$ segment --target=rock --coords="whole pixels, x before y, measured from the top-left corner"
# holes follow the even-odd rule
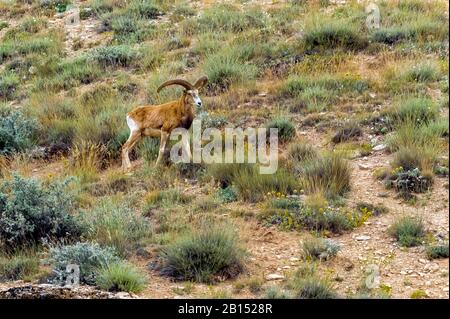
[[[289,260],[289,261],[293,262],[297,262],[301,259],[295,257],[291,257]]]
[[[136,252],[136,255],[146,259],[148,259],[152,256],[151,255],[148,251],[143,248],[138,248]]]
[[[370,239],[371,237],[366,235],[363,235],[355,237],[356,240],[359,241],[366,241]]]
[[[426,264],[427,262],[427,260],[420,258],[422,259],[417,260],[421,263]]]
[[[370,169],[370,166],[368,165],[359,163],[358,166],[361,170],[366,170]]]
[[[273,280],[283,280],[285,277],[283,275],[274,273],[273,274],[269,274],[266,276],[266,280],[270,281]]]
[[[381,151],[385,149],[386,149],[387,146],[384,144],[378,144],[380,145],[375,145],[377,146],[373,147],[373,151]]]

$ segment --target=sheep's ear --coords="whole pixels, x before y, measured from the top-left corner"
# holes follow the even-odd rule
[[[193,86],[197,89],[199,89],[203,87],[207,84],[208,80],[208,77],[207,76],[203,76],[201,77],[197,80]]]

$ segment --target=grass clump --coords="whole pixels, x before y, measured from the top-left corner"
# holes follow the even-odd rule
[[[304,190],[308,193],[314,193],[318,191],[323,192],[327,197],[331,198],[339,196],[342,196],[350,190],[350,182],[351,170],[349,165],[345,159],[340,155],[336,154],[332,154],[323,157],[319,159],[310,161],[305,163],[302,173],[300,176]]]
[[[266,128],[269,133],[271,128],[278,129],[278,138],[281,143],[283,143],[287,142],[291,140],[295,137],[296,133],[294,124],[289,120],[285,118],[281,117],[274,119],[268,123],[267,122]]]
[[[4,72],[0,74],[0,99],[11,100],[16,96],[16,92],[18,88],[20,82],[19,78],[15,73],[11,72]]]
[[[401,246],[408,247],[412,247],[416,246],[421,245],[423,240],[425,236],[425,232],[424,225],[421,219],[414,217],[410,216],[406,216],[396,220],[390,227],[388,231],[391,236],[395,237]]]
[[[420,97],[418,98],[410,98],[403,101],[396,106],[391,112],[390,117],[393,119],[394,123],[400,124],[409,122],[418,124],[417,125],[430,123],[438,117],[439,113],[439,109],[437,105],[429,98]]]
[[[83,212],[83,221],[85,225],[85,236],[89,239],[94,240],[100,244],[107,246],[114,247],[116,252],[123,256],[129,255],[133,249],[139,246],[145,238],[151,237],[152,233],[152,229],[148,219],[134,211],[127,204],[116,204],[108,200],[101,202],[91,210]]]
[[[357,123],[353,122],[348,122],[350,123],[346,123],[343,127],[338,130],[336,134],[332,137],[332,142],[337,144],[343,142],[362,136],[363,132],[361,128]]]
[[[308,277],[306,278],[298,280],[295,287],[296,297],[299,299],[334,299],[339,298],[337,294],[333,289],[331,285],[328,280],[312,277]]]
[[[314,237],[307,239],[302,242],[302,246],[303,256],[307,259],[315,260],[317,259],[322,260],[326,260],[336,256],[340,249],[340,245],[336,242],[330,239],[318,238]]]
[[[236,234],[227,227],[213,226],[215,227],[205,227],[197,232],[189,234],[183,238],[166,247],[162,251],[161,256],[163,260],[162,272],[175,278],[181,280],[193,280],[199,282],[212,282],[217,276],[229,278],[234,277],[243,270],[243,251],[239,248]]]
[[[144,211],[149,211],[152,209],[171,205],[178,204],[185,204],[190,202],[192,198],[184,193],[177,189],[169,189],[167,190],[156,190],[151,192],[147,194],[144,200]]]
[[[105,67],[128,67],[136,60],[138,56],[136,52],[132,50],[129,46],[125,45],[118,45],[112,46],[101,47],[94,50],[89,55],[91,59],[97,62],[100,66]]]
[[[107,265],[101,268],[98,272],[96,279],[96,283],[101,289],[109,291],[123,291],[131,293],[139,293],[145,288],[146,280],[143,274],[139,272],[136,268],[127,263],[121,262]]]
[[[39,271],[39,260],[36,256],[32,255],[26,254],[20,252],[10,256],[0,256],[0,281],[19,280],[25,280]]]
[[[426,254],[429,259],[448,258],[449,258],[449,242],[448,241],[441,243],[427,246],[426,250]]]
[[[339,48],[349,50],[359,50],[365,48],[368,43],[366,38],[361,35],[361,31],[358,28],[347,21],[339,20],[333,20],[323,21],[323,18],[321,22],[318,21],[307,26],[303,40],[307,49],[312,49],[316,48],[321,49],[332,49]]]

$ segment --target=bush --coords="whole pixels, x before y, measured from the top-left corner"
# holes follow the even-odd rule
[[[313,238],[308,239],[304,240],[302,244],[302,248],[303,254],[305,258],[314,260],[317,259],[322,260],[326,260],[333,257],[337,254],[340,249],[340,245],[336,242],[330,239],[317,238]]]
[[[65,283],[67,276],[66,267],[70,264],[78,265],[80,269],[80,283],[95,285],[97,275],[100,269],[114,263],[121,262],[112,248],[102,248],[99,244],[85,242],[83,243],[77,243],[73,245],[59,246],[50,248],[48,262],[52,266],[55,273],[54,282],[61,284]]]
[[[278,138],[281,143],[284,143],[289,141],[295,138],[296,133],[294,124],[289,120],[285,118],[279,117],[281,118],[276,118],[269,122],[266,126],[269,135],[270,129],[273,128],[278,129]]]
[[[449,242],[447,241],[441,244],[431,245],[426,248],[426,253],[428,258],[430,259],[445,258],[449,258]]]
[[[409,81],[422,82],[430,82],[434,81],[438,79],[439,71],[436,65],[426,62],[427,63],[423,63],[416,65],[413,66],[409,69],[408,69],[404,75],[405,79]]]
[[[131,65],[138,57],[137,53],[127,45],[118,45],[114,46],[110,46],[102,47],[95,49],[90,53],[89,57],[103,67],[127,67]]]
[[[309,193],[324,192],[327,197],[332,197],[341,196],[350,190],[351,169],[348,163],[340,155],[332,154],[333,155],[328,155],[322,158],[305,163],[301,177],[301,182],[304,187],[304,190]]]
[[[233,202],[237,200],[237,195],[233,188],[233,187],[230,186],[225,188],[220,188],[217,195],[221,202],[224,203],[228,203]]]
[[[103,245],[114,247],[117,252],[123,256],[129,254],[131,249],[138,247],[143,239],[151,237],[152,233],[152,229],[149,220],[131,209],[127,204],[115,204],[110,202],[110,200],[106,200],[99,203],[94,209],[87,211],[83,214],[83,219],[85,226],[85,233],[87,237]]]
[[[163,273],[181,280],[194,280],[198,282],[212,282],[216,276],[228,278],[234,277],[243,270],[242,257],[243,259],[243,252],[238,246],[238,240],[236,234],[228,228],[215,226],[216,227],[205,227],[196,233],[192,233],[172,244],[163,248],[161,256],[163,260]]]
[[[143,274],[139,272],[136,268],[124,262],[120,262],[107,265],[100,269],[96,277],[96,282],[99,287],[104,290],[111,291],[125,291],[131,293],[137,293],[141,291],[145,288],[146,281]]]
[[[26,179],[14,174],[12,181],[6,181],[0,188],[0,241],[5,245],[7,249],[16,249],[22,246],[27,246],[36,244],[43,240],[54,239],[70,239],[77,238],[81,234],[82,228],[75,218],[71,215],[73,198],[71,193],[67,191],[67,188],[69,180],[59,183],[51,183],[47,186],[42,185],[37,179]]]
[[[401,246],[407,247],[411,247],[421,245],[425,235],[424,225],[421,219],[414,217],[410,216],[406,216],[399,219],[395,221],[393,225],[391,225],[388,231],[391,236],[395,237]]]
[[[290,162],[300,170],[303,164],[303,163],[317,159],[319,156],[318,152],[312,145],[305,143],[301,143],[295,142],[290,144],[287,151],[287,157]]]
[[[0,108],[0,155],[8,155],[17,152],[26,150],[32,143],[32,138],[36,132],[37,128],[37,124],[36,121],[24,117],[20,111],[4,108]]]
[[[39,271],[39,260],[36,256],[32,256],[20,253],[19,253],[12,256],[0,257],[0,281],[19,280],[23,280]]]
[[[9,100],[13,99],[15,96],[16,91],[20,82],[18,77],[15,73],[11,72],[3,72],[0,76],[0,99],[4,99]]]
[[[144,210],[146,211],[166,205],[181,204],[185,204],[191,201],[191,197],[183,193],[177,189],[169,189],[167,190],[158,190],[148,193],[144,199]]]

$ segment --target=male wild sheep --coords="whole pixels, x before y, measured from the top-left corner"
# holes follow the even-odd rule
[[[198,90],[205,86],[208,80],[207,76],[201,76],[193,85],[182,79],[176,79],[167,81],[160,85],[157,90],[158,94],[162,88],[172,85],[179,85],[184,87],[182,96],[177,100],[158,105],[149,105],[139,106],[127,113],[126,119],[128,127],[130,128],[130,135],[128,139],[124,144],[122,148],[122,166],[123,170],[127,170],[131,168],[131,163],[129,157],[129,152],[143,136],[156,137],[160,137],[160,144],[159,153],[157,158],[156,165],[160,164],[165,148],[167,139],[172,131],[176,128],[182,127],[189,130],[195,116],[195,107],[199,108],[203,105],[198,93]],[[190,157],[189,145],[184,145],[185,150]]]

